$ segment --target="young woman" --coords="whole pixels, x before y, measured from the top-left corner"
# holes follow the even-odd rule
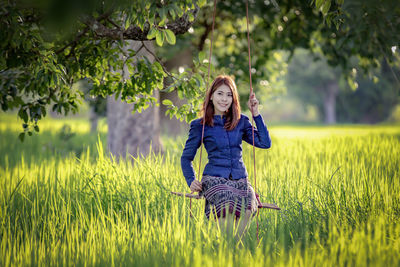
[[[245,214],[238,231],[243,232],[252,214],[257,211],[258,206],[254,191],[247,179],[248,175],[242,157],[242,140],[252,145],[252,126],[248,117],[241,113],[237,90],[234,80],[230,76],[221,75],[214,80],[203,104],[202,112],[205,112],[205,123],[201,117],[191,122],[189,134],[181,158],[181,165],[184,177],[192,192],[200,192],[206,199],[205,213],[208,219],[211,212],[217,217],[221,226],[225,223],[226,217],[235,218],[237,223],[240,215]],[[253,115],[257,129],[254,129],[254,143],[256,147],[268,149],[271,145],[271,140],[265,124],[258,110],[258,101],[253,93],[248,101],[248,105]],[[201,182],[196,178],[192,163],[201,142],[203,122],[205,125],[203,142],[208,154],[208,162],[204,169]]]

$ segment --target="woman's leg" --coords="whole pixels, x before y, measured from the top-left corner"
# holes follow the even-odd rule
[[[226,212],[225,217],[222,217],[218,218],[219,227],[222,233],[230,235],[233,235],[236,229],[235,216],[234,214],[230,212]],[[222,214],[222,211],[221,212]]]
[[[251,220],[253,216],[258,210],[258,205],[255,193],[253,188],[249,184],[249,189],[248,194],[249,200],[247,201],[250,201],[249,206],[250,209],[246,209],[244,214],[240,217],[238,228],[236,234],[236,238],[239,242],[240,241],[247,229],[251,222]]]
[[[250,224],[252,216],[252,214],[253,214],[251,210],[246,210],[246,211],[242,217],[240,218],[236,233],[236,237],[238,241],[241,240],[242,237]]]

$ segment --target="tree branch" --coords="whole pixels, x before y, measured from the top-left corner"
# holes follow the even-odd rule
[[[85,27],[87,28],[84,28],[82,32],[77,35],[75,39],[63,47],[59,49],[54,53],[59,54],[62,52],[67,48],[70,46],[75,47],[76,47],[77,44],[80,38],[88,32],[89,28],[90,27]]]
[[[105,38],[113,40],[129,40],[144,41],[149,40],[147,37],[150,27],[149,23],[146,22],[143,28],[143,30],[139,27],[135,25],[131,25],[128,29],[124,30],[123,27],[119,27],[116,23],[111,23],[115,28],[111,29],[98,21],[100,20],[93,17],[88,17],[84,22],[93,32],[96,35],[101,38]],[[189,16],[186,14],[172,22],[167,24],[166,27],[172,31],[176,35],[185,33],[191,27],[195,20],[191,22],[189,20]],[[199,9],[200,8],[197,7],[191,11],[196,19]]]
[[[147,47],[142,40],[142,45],[138,51],[142,48],[144,47],[148,53],[150,53],[154,58],[157,62],[159,62],[163,69],[163,70],[167,75],[176,80],[176,79],[165,67],[162,61],[149,49]]]
[[[77,35],[75,39],[63,47],[59,49],[54,53],[59,54],[62,52],[67,48],[70,46],[72,46],[74,50],[79,40],[88,32],[90,28],[88,26],[84,28],[82,32]],[[98,22],[104,19],[107,19],[112,14],[111,10],[103,14],[96,19]],[[70,55],[72,52],[71,50]]]

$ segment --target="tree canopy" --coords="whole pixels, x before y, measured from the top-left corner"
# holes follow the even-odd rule
[[[153,90],[176,90],[189,101],[179,107],[166,100],[164,104],[169,106],[169,115],[188,120],[195,118],[205,87],[205,78],[208,64],[205,52],[199,52],[192,67],[181,73],[171,73],[166,70],[158,57],[152,64],[144,58],[139,60],[133,59],[138,51],[125,51],[124,45],[127,40],[154,40],[159,46],[176,43],[176,36],[186,33],[192,27],[203,27],[197,24],[199,15],[203,10],[204,34],[209,26],[211,3],[205,0],[151,1],[129,1],[125,0],[109,1],[63,1],[59,0],[35,1],[2,1],[0,12],[0,103],[3,111],[15,108],[19,109],[18,116],[24,120],[22,138],[26,133],[31,134],[34,130],[39,131],[38,122],[46,113],[46,107],[51,105],[53,110],[65,114],[76,112],[83,92],[73,89],[72,85],[83,78],[93,85],[92,94],[101,96],[114,95],[129,103],[135,103],[135,111],[139,111],[151,104],[156,104],[157,100],[152,95]],[[392,56],[391,47],[399,44],[400,28],[400,13],[397,1],[382,0],[377,3],[371,0],[363,1],[323,0],[307,1],[295,0],[275,2],[275,1],[250,1],[251,31],[253,42],[253,64],[255,84],[262,85],[261,81],[273,75],[268,63],[277,48],[292,51],[297,47],[303,47],[322,52],[332,65],[341,65],[348,72],[347,63],[352,56],[358,56],[366,70],[384,58],[390,63]],[[243,21],[245,14],[244,1],[218,1],[216,47],[236,38],[233,50],[216,50],[215,57],[218,67],[229,66],[235,60],[235,74],[245,81],[247,70],[244,66],[246,54],[245,31]],[[124,80],[119,71],[127,65],[131,78]],[[164,88],[164,79],[169,79],[171,86]],[[144,42],[140,49],[148,49]]]

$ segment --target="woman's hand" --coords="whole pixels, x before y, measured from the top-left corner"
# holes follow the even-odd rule
[[[195,179],[191,184],[190,187],[191,192],[198,192],[202,191],[202,185],[200,181],[199,183],[199,181]]]
[[[259,114],[259,102],[256,98],[254,93],[253,92],[250,96],[248,103],[248,106],[251,111],[252,111],[252,115],[254,116],[258,116]]]

